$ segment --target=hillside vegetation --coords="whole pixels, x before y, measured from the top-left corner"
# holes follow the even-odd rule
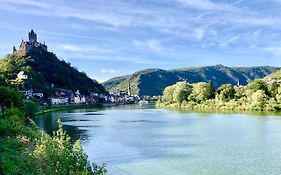
[[[273,73],[268,75],[269,76],[264,77],[265,82],[266,81],[275,80],[279,81],[277,80],[281,80],[281,70],[279,70]]]
[[[71,66],[70,63],[65,62],[58,59],[55,54],[41,49],[34,48],[27,56],[21,56],[21,57],[11,54],[8,55],[0,61],[0,75],[4,76],[8,79],[13,81],[14,84],[19,84],[25,87],[25,89],[31,88],[36,89],[42,91],[46,94],[50,93],[51,87],[61,88],[75,91],[79,89],[82,94],[88,94],[91,92],[100,93],[104,93],[105,91],[104,87],[96,81],[91,79],[84,73],[79,71]],[[17,75],[22,70],[27,74],[29,78],[22,85],[21,82],[16,81]]]
[[[37,127],[33,121],[37,110],[37,103],[31,100],[24,99],[21,93],[15,88],[7,83],[7,82],[4,78],[0,76],[0,138],[0,175],[61,175],[65,174],[74,175],[82,174],[85,175],[104,175],[106,172],[105,165],[99,166],[95,164],[91,164],[87,159],[87,155],[83,151],[81,144],[79,140],[73,143],[70,138],[62,128],[61,122],[60,121],[58,130],[54,132],[52,137]]]
[[[163,96],[158,100],[157,105],[158,107],[171,108],[178,108],[194,110],[202,110],[215,111],[219,110],[228,111],[281,111],[281,82],[275,81],[270,82],[260,79],[256,79],[244,87],[238,87],[234,88],[231,84],[222,84],[219,88],[215,89],[211,83],[199,82],[200,83],[189,84],[185,81],[177,83],[171,86],[166,87],[163,92]]]
[[[241,85],[246,85],[251,81],[258,78],[262,78],[280,69],[281,68],[275,67],[266,66],[254,67],[227,67],[220,65],[215,65],[217,66],[212,66],[193,68],[174,69],[170,70],[154,69],[148,69],[137,72],[133,74],[120,77],[113,78],[103,83],[106,89],[111,92],[122,90],[126,90],[130,81],[133,93],[137,93],[142,96],[145,95],[153,96],[154,95],[162,95],[164,88],[171,85],[176,83],[176,82],[185,80],[189,83],[204,82],[212,82],[213,87],[217,88],[223,84],[228,83],[232,85],[236,85],[239,80]]]

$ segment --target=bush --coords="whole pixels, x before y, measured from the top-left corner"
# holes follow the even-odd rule
[[[70,138],[62,128],[60,120],[58,123],[59,127],[57,131],[54,132],[53,138],[49,137],[48,135],[44,135],[36,144],[36,149],[35,147],[34,155],[40,162],[41,167],[40,172],[44,174],[60,175],[62,174],[75,175],[79,174],[88,175],[104,175],[106,172],[105,165],[99,166],[94,164],[92,165],[87,161],[87,157],[82,148],[79,140],[72,145],[70,142]]]
[[[23,100],[23,106],[25,114],[26,119],[27,118],[30,118],[34,120],[34,119],[36,115],[36,113],[38,109],[37,103],[34,102],[30,100]]]

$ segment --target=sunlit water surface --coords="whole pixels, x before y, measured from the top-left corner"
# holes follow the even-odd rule
[[[57,127],[56,122],[59,117],[63,123],[64,127],[73,138],[81,138],[84,149],[91,162],[107,163],[108,175],[224,175],[274,175],[281,174],[281,117],[277,116],[267,116],[240,114],[220,114],[183,112],[160,109],[156,109],[150,106],[131,105],[107,108],[98,110],[94,109],[76,110],[51,113],[38,117],[36,123],[50,133]]]

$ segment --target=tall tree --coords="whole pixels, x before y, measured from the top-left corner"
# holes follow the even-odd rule
[[[220,86],[216,91],[217,95],[216,94],[216,98],[223,101],[227,101],[234,98],[235,91],[232,85],[230,84],[224,84]]]
[[[8,88],[10,87],[0,86],[0,107],[2,111],[2,117],[4,117],[5,108],[6,109],[7,109],[11,108],[16,107],[20,108],[21,107],[22,99],[22,94],[18,91],[16,89]]]
[[[193,84],[193,90],[190,96],[189,95],[189,100],[190,100],[200,103],[209,99],[213,97],[214,93],[214,89],[211,83],[199,82],[201,83],[197,83]]]

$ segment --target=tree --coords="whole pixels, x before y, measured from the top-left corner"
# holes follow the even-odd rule
[[[21,108],[22,98],[22,94],[18,91],[14,89],[3,86],[0,86],[0,107],[2,111],[2,117],[4,117],[4,114],[5,108],[11,108],[16,107]]]
[[[235,90],[234,90],[232,85],[230,84],[225,84],[221,85],[216,91],[217,95],[216,97],[220,100],[225,101],[227,101],[234,98]]]
[[[9,86],[9,83],[8,85],[7,81],[3,75],[0,75],[0,86]]]
[[[266,104],[267,97],[264,91],[262,90],[258,90],[252,94],[252,109],[257,110],[263,110]]]
[[[178,103],[182,103],[185,99],[186,101],[188,100],[188,96],[191,94],[192,90],[192,86],[186,82],[184,81],[182,82],[178,82],[175,86],[173,94],[173,100]]]
[[[188,98],[189,100],[194,101],[200,103],[209,99],[213,97],[214,93],[214,89],[211,83],[199,82],[201,83],[197,83],[193,84],[193,89],[191,94]]]
[[[167,102],[173,103],[174,102],[173,95],[175,89],[175,85],[171,85],[173,86],[169,86],[165,88],[163,92],[162,101]]]
[[[245,88],[242,87],[238,87],[235,91],[235,92],[234,96],[236,100],[241,99],[241,98],[246,97],[245,92]]]
[[[38,109],[38,107],[36,103],[30,100],[23,100],[23,106],[25,114],[25,117],[28,118],[28,117],[32,119],[34,119],[36,115],[36,113]]]
[[[262,90],[267,94],[269,94],[268,88],[266,84],[263,80],[259,79],[257,79],[253,81],[247,86],[247,89],[254,90],[252,91]]]
[[[271,83],[269,86],[268,84],[268,89],[271,97],[275,97],[278,93],[278,89],[280,86],[280,84],[276,82]]]

